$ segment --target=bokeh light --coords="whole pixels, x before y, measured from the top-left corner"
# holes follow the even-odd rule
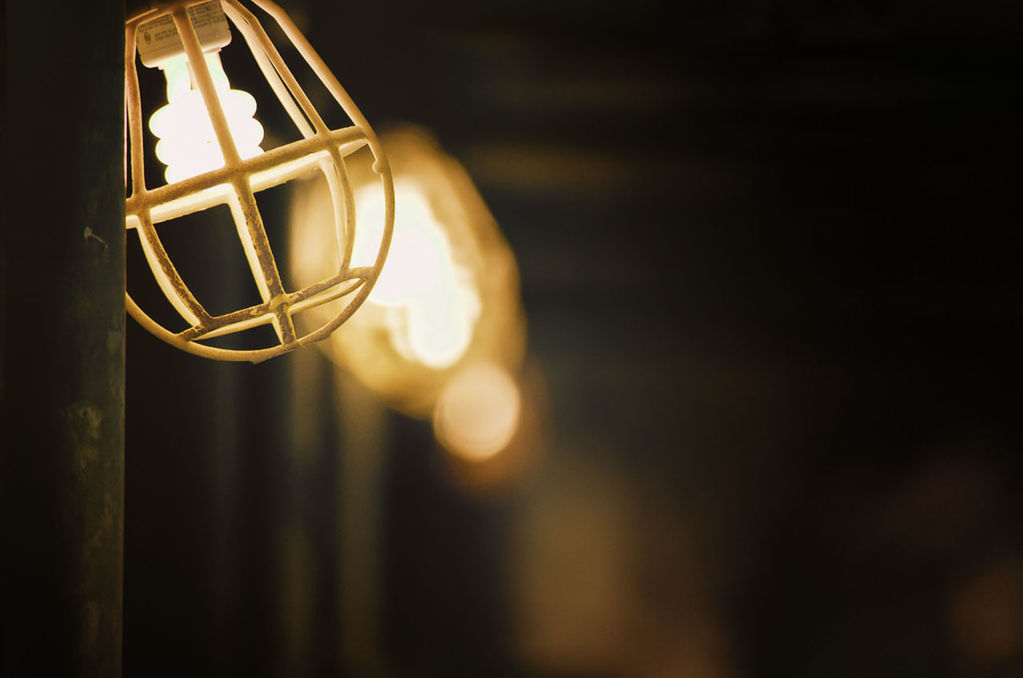
[[[446,368],[458,361],[470,345],[474,326],[480,311],[480,302],[472,272],[454,261],[451,245],[444,229],[419,186],[406,179],[395,183],[396,218],[391,247],[381,275],[368,298],[368,303],[386,308],[390,345],[407,359],[434,368]],[[376,227],[357,232],[353,250],[353,261],[360,265],[374,257],[384,217],[384,197],[377,191],[362,189],[356,197],[364,219]]]
[[[439,441],[453,453],[469,461],[484,461],[499,453],[509,445],[518,428],[521,406],[520,394],[516,383],[506,371],[494,365],[479,364],[464,368],[448,381],[438,400],[434,415],[434,429]]]
[[[494,365],[508,375],[518,375],[525,351],[525,326],[515,259],[497,224],[462,165],[440,148],[433,136],[419,127],[403,127],[380,136],[394,176],[395,222],[388,258],[363,307],[336,333],[320,345],[332,360],[401,412],[424,419],[432,417],[448,383],[469,366],[480,364]],[[328,276],[337,265],[337,258],[320,246],[333,227],[333,214],[318,197],[327,189],[324,180],[299,181],[291,200],[292,264],[299,285]],[[352,246],[352,266],[370,266],[381,237],[385,203],[366,157],[362,163],[357,153],[350,165],[352,193],[359,224]]]

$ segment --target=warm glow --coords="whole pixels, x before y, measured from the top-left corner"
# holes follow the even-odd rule
[[[455,454],[468,460],[478,462],[493,457],[507,447],[517,431],[521,407],[519,389],[507,371],[493,365],[479,364],[459,370],[445,386],[437,402],[434,414],[434,427],[438,440]]]
[[[470,272],[455,262],[450,243],[428,200],[414,182],[398,180],[395,184],[395,215],[394,230],[388,259],[368,299],[369,303],[386,309],[389,337],[393,347],[405,358],[438,369],[452,365],[462,357],[471,343],[474,326],[480,312],[480,299]],[[383,224],[384,198],[377,190],[361,190],[355,198],[366,224]],[[379,228],[365,228],[356,234],[352,260],[360,264],[371,260],[380,238]]]
[[[321,345],[327,355],[393,406],[410,415],[429,419],[447,382],[465,366],[486,362],[516,374],[525,349],[525,330],[514,255],[468,174],[455,158],[445,153],[423,129],[407,127],[387,133],[382,139],[394,176],[394,226],[388,257],[359,314],[351,319],[346,333],[338,333]],[[299,284],[310,284],[338,269],[337,255],[321,246],[324,238],[337,236],[334,213],[353,207],[360,225],[350,242],[343,231],[338,239],[343,250],[351,242],[351,265],[356,271],[372,263],[381,238],[386,197],[374,181],[368,154],[356,152],[350,167],[353,198],[349,204],[332,205],[324,199],[330,181],[320,177],[296,183],[290,211],[294,234],[290,253]]]
[[[167,79],[167,94],[168,104],[154,112],[149,121],[150,130],[160,139],[156,146],[156,155],[167,167],[165,175],[168,183],[183,180],[224,166],[224,160],[206,106],[190,72],[187,58],[183,54],[160,65]],[[231,89],[218,52],[209,52],[204,56],[239,154],[243,160],[262,154],[263,127],[253,117],[256,110],[256,101],[248,92]]]

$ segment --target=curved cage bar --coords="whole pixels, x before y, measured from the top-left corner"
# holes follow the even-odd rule
[[[126,291],[126,306],[132,317],[157,337],[189,353],[220,360],[258,362],[325,338],[349,318],[366,299],[380,273],[390,245],[394,216],[394,193],[391,173],[378,139],[358,108],[288,16],[270,0],[253,0],[253,4],[275,20],[292,45],[353,124],[334,130],[328,128],[255,15],[239,0],[222,0],[221,6],[229,22],[238,30],[264,77],[302,138],[245,159],[240,156],[203,52],[196,26],[188,13],[191,6],[207,4],[209,0],[154,0],[151,7],[131,16],[126,23],[125,72],[125,101],[128,151],[126,173],[130,170],[130,193],[126,201],[126,227],[138,231],[143,253],[163,294],[189,327],[174,333],[147,315]],[[137,64],[136,34],[140,25],[167,16],[172,18],[223,158],[223,167],[151,189],[146,186],[142,109]],[[184,281],[161,242],[155,225],[219,205],[228,206],[232,216],[262,303],[221,315],[210,315]],[[310,171],[318,171],[326,181],[333,211],[338,258],[336,274],[294,291],[285,290],[255,198],[257,192],[280,185]],[[375,260],[371,266],[351,267],[356,227],[355,203],[346,157],[366,147],[373,155],[373,171],[379,178],[386,206],[382,234]],[[280,343],[253,351],[222,348],[199,342],[261,326],[271,324]],[[347,302],[333,318],[301,336],[296,333],[294,315],[347,296]]]

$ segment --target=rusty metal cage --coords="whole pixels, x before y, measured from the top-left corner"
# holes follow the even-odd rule
[[[127,154],[126,173],[130,172],[130,190],[126,203],[126,227],[138,231],[144,255],[163,294],[189,327],[180,332],[171,331],[146,314],[126,291],[127,310],[141,325],[161,339],[187,352],[212,359],[258,362],[325,338],[355,312],[367,297],[383,266],[393,230],[394,200],[392,177],[377,137],[345,90],[284,11],[270,0],[255,0],[251,3],[271,17],[353,124],[337,129],[329,129],[254,13],[238,0],[222,0],[223,11],[244,40],[260,70],[302,138],[248,158],[241,158],[217,93],[190,10],[195,6],[209,4],[208,0],[154,0],[148,8],[127,17],[125,47]],[[224,166],[156,188],[146,187],[142,109],[137,64],[136,34],[141,25],[169,15],[180,38],[188,64],[213,128]],[[229,207],[262,302],[221,315],[210,315],[188,287],[161,242],[155,225],[219,205]],[[334,275],[293,291],[285,290],[254,194],[318,169],[330,190],[339,264]],[[373,265],[352,267],[352,254],[356,225],[355,205],[346,157],[367,146],[373,157],[373,171],[380,180],[386,206],[381,238]],[[271,324],[280,343],[261,349],[228,349],[199,342]],[[347,301],[330,320],[300,336],[295,329],[294,315],[339,299]]]

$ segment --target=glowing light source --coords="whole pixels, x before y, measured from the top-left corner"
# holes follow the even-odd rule
[[[480,300],[472,272],[454,261],[451,245],[443,227],[422,191],[413,181],[400,180],[395,184],[396,220],[388,261],[368,299],[369,303],[386,308],[389,336],[392,346],[404,357],[432,368],[447,368],[463,357],[471,342],[474,326],[480,312]],[[364,217],[369,224],[381,224],[384,206],[379,192],[362,190],[356,194],[357,203],[362,204]],[[371,229],[364,229],[356,239],[353,260],[360,261],[370,256],[377,234]]]
[[[174,332],[152,319],[127,295],[127,311],[154,335],[185,351],[214,359],[259,361],[323,339],[348,319],[370,295],[388,251],[393,223],[394,196],[390,171],[376,136],[350,97],[285,13],[270,0],[251,1],[276,21],[291,44],[352,124],[330,130],[256,16],[239,0],[152,0],[152,6],[129,17],[126,26],[126,106],[130,195],[126,203],[126,226],[137,231],[144,255],[162,292],[188,327]],[[259,304],[212,316],[191,291],[167,253],[157,232],[156,225],[219,205],[229,206],[241,246],[262,300]],[[254,194],[310,173],[320,173],[329,189],[321,199],[331,227],[318,244],[333,262],[323,276],[296,289],[286,290]],[[231,87],[218,52],[231,42],[231,25],[240,32],[255,63],[302,138],[275,148],[262,149],[263,128],[255,118],[256,102],[250,94]],[[159,140],[154,153],[166,166],[167,185],[151,188],[146,183],[141,98],[136,55],[145,66],[163,69],[167,82],[167,105],[154,112],[148,124]],[[368,183],[376,183],[382,205],[372,241],[362,238],[363,261],[357,266],[351,258],[357,233],[349,157],[365,148],[373,156]],[[261,326],[271,325],[280,343],[262,349],[236,350],[209,344],[209,340]],[[332,311],[305,332],[296,328],[296,317],[310,309],[330,304]]]
[[[166,76],[168,104],[155,112],[150,119],[150,129],[160,140],[156,146],[156,155],[167,167],[165,175],[168,184],[224,167],[224,159],[211,121],[199,92],[190,73],[187,58],[182,54],[160,65]],[[256,108],[256,101],[248,92],[231,89],[218,52],[203,54],[227,121],[229,129],[242,159],[251,158],[263,152],[259,146],[264,132],[260,123],[253,118]]]
[[[436,402],[447,382],[468,364],[485,363],[497,365],[510,374],[516,373],[524,352],[524,319],[518,292],[518,280],[514,257],[489,211],[463,168],[420,128],[403,128],[383,136],[383,143],[395,172],[394,195],[397,208],[390,254],[379,279],[358,317],[324,346],[329,356],[403,412],[425,418],[432,416]],[[326,261],[316,244],[331,226],[318,198],[325,189],[323,182],[298,182],[292,204],[293,252],[296,271],[310,281],[322,276]],[[354,244],[352,260],[358,264],[369,260],[383,222],[384,204],[379,192],[367,180],[371,176],[353,167],[354,197],[361,225]]]
[[[478,364],[465,368],[454,375],[446,384],[437,402],[433,419],[435,432],[439,441],[452,452],[469,461],[480,462],[492,457],[502,451],[511,441],[518,427],[521,406],[519,390],[515,382],[505,370],[491,364]]]

